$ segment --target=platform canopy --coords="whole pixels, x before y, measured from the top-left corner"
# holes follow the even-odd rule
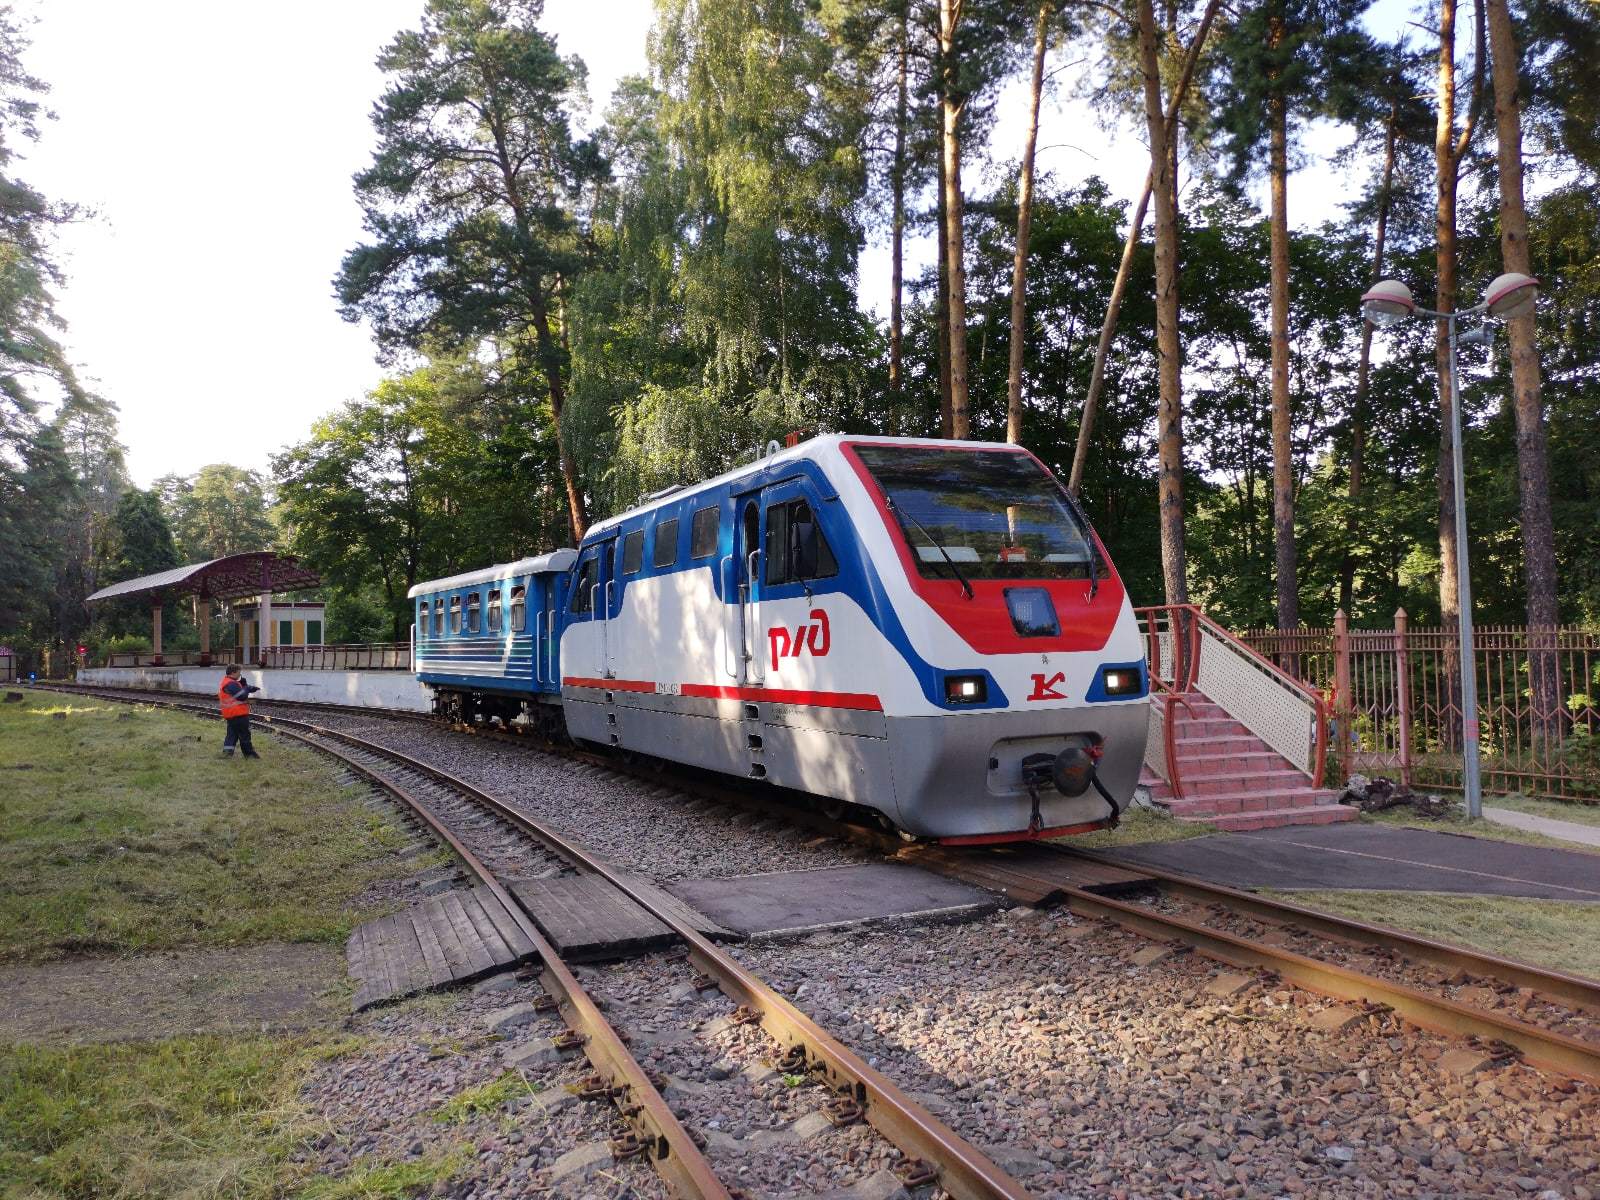
[[[229,600],[320,586],[320,577],[302,565],[297,557],[261,551],[236,554],[120,582],[99,590],[86,598],[89,603],[116,598],[147,596],[152,599],[194,594],[202,599]]]
[[[86,597],[90,603],[119,598],[141,597],[151,606],[153,665],[162,665],[162,606],[168,600],[185,595],[194,596],[200,639],[200,665],[208,665],[211,660],[210,630],[211,602],[260,596],[258,649],[270,648],[274,643],[271,598],[275,591],[290,591],[320,586],[321,579],[292,556],[260,551],[227,556],[113,584]]]

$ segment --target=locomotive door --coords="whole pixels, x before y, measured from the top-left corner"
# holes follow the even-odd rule
[[[598,626],[598,637],[596,641],[596,670],[599,677],[608,678],[614,677],[615,639],[610,626],[616,590],[614,574],[617,538],[612,536],[598,545],[597,570],[592,617]]]
[[[761,570],[761,551],[759,493],[749,493],[737,499],[734,538],[734,575],[736,587],[736,654],[739,682],[755,686],[765,678],[760,649],[759,581]]]

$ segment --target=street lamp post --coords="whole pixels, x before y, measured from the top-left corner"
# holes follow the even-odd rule
[[[1459,317],[1484,315],[1505,320],[1531,313],[1537,298],[1537,281],[1526,274],[1508,273],[1495,278],[1479,305],[1457,312],[1438,312],[1417,306],[1408,287],[1395,279],[1378,282],[1362,296],[1363,315],[1379,328],[1394,326],[1416,314],[1445,321],[1449,344],[1449,402],[1454,482],[1453,504],[1456,532],[1459,630],[1461,669],[1463,788],[1469,820],[1482,817],[1482,797],[1477,696],[1473,642],[1472,603],[1467,532],[1459,380],[1457,353],[1459,344],[1487,344],[1492,341],[1492,330],[1487,324],[1458,334]]]

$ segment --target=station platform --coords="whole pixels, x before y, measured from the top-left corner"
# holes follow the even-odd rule
[[[1375,824],[1350,824],[1320,827],[1294,827],[1207,836],[1179,842],[1122,847],[1105,855],[1127,865],[1146,865],[1237,888],[1417,891],[1506,896],[1600,903],[1600,854],[1515,843],[1451,833]]]
[[[318,670],[246,667],[244,674],[251,683],[260,687],[259,700],[305,701],[426,712],[431,710],[431,693],[407,670]],[[85,668],[78,671],[77,682],[102,686],[193,694],[215,699],[224,664],[220,662],[210,667],[170,666]]]

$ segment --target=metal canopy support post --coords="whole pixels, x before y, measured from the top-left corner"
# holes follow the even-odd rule
[[[154,600],[152,606],[152,660],[154,665],[162,665],[163,659],[162,601],[159,595]]]
[[[200,640],[200,665],[206,666],[211,664],[211,598],[202,592],[195,597],[196,615]]]

